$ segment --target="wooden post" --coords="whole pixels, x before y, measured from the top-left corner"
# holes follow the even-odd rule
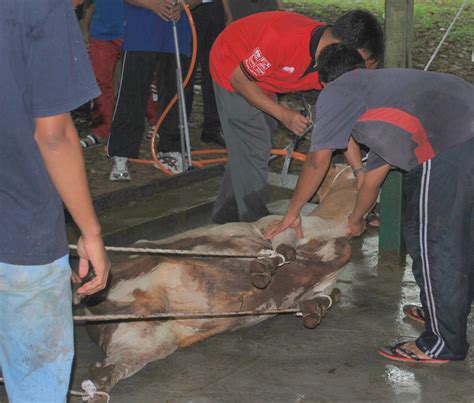
[[[404,264],[406,255],[405,246],[403,240],[402,226],[403,210],[403,190],[402,173],[393,170],[388,176],[382,188],[380,200],[380,211],[379,264],[386,266],[400,266]],[[413,24],[414,0],[385,0],[385,52],[384,67],[412,67],[411,51],[413,39]]]

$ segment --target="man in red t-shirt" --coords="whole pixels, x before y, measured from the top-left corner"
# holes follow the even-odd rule
[[[271,137],[278,120],[296,135],[302,135],[311,121],[296,110],[292,110],[278,103],[275,94],[299,91],[321,90],[317,69],[317,58],[321,50],[331,43],[342,42],[359,50],[368,67],[375,67],[383,52],[383,36],[381,27],[373,15],[365,11],[355,10],[344,15],[331,26],[292,12],[280,11],[260,13],[239,20],[229,25],[218,37],[211,51],[210,64],[218,109],[228,153],[228,163],[211,219],[217,223],[240,221],[247,222],[254,221],[268,214],[266,204],[268,197],[267,183],[268,165],[271,148]]]

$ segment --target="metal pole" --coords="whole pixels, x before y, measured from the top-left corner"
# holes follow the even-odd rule
[[[186,155],[185,141],[184,126],[183,117],[182,113],[182,109],[180,105],[179,105],[178,109],[179,113],[179,124],[180,136],[181,154],[183,167],[183,171],[187,169],[188,165],[187,166]],[[176,82],[177,88],[179,87],[180,75],[179,71],[176,68]]]
[[[185,145],[188,159],[188,169],[193,169],[191,151],[189,130],[186,107],[185,100],[183,83],[182,76],[182,71],[180,55],[179,47],[178,38],[177,26],[176,21],[172,21],[175,50],[177,67],[178,100],[178,106],[180,109],[180,116],[182,121],[184,132]],[[183,159],[183,165],[185,162]]]
[[[390,267],[402,266],[405,262],[406,252],[403,237],[402,227],[403,213],[403,182],[402,173],[398,171],[391,171],[385,181],[380,196],[380,221],[379,244],[379,264]],[[413,37],[413,20],[414,0],[385,0],[385,67],[411,67],[411,53]]]

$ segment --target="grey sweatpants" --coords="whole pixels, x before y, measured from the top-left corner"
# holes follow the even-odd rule
[[[267,180],[268,172],[268,166],[272,143],[272,135],[277,125],[277,120],[254,107],[238,94],[226,90],[214,83],[215,96],[221,124],[227,149],[228,162],[212,215],[213,222],[220,224],[230,222],[251,222],[269,214],[266,205],[268,198]]]

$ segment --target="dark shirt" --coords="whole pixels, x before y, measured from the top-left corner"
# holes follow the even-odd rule
[[[165,53],[175,53],[174,37],[173,32],[173,22],[162,19],[159,15],[148,9],[141,7],[125,3],[125,17],[124,44],[123,46],[125,51],[143,51]],[[190,24],[187,16],[183,11],[177,23],[178,43],[180,54],[190,57],[191,53],[191,39],[192,37]]]
[[[114,40],[123,36],[124,26],[124,5],[123,1],[111,0],[95,0],[95,9],[91,23],[90,32],[90,37],[95,39],[104,40]]]
[[[72,5],[71,0],[1,0],[0,6],[0,108],[2,115],[0,122],[0,204],[1,208],[0,223],[0,262],[21,265],[39,265],[49,263],[68,253],[62,203],[48,175],[34,138],[35,118],[51,116],[68,112],[98,95],[98,91]]]
[[[359,69],[347,73],[327,85],[321,93],[316,105],[315,120],[310,151],[325,149],[343,149],[347,147],[349,137],[351,133],[356,141],[369,147],[371,151],[368,163],[369,170],[386,163],[404,170],[408,171],[448,149],[474,137],[474,86],[453,75],[409,69],[391,69],[371,70]]]

